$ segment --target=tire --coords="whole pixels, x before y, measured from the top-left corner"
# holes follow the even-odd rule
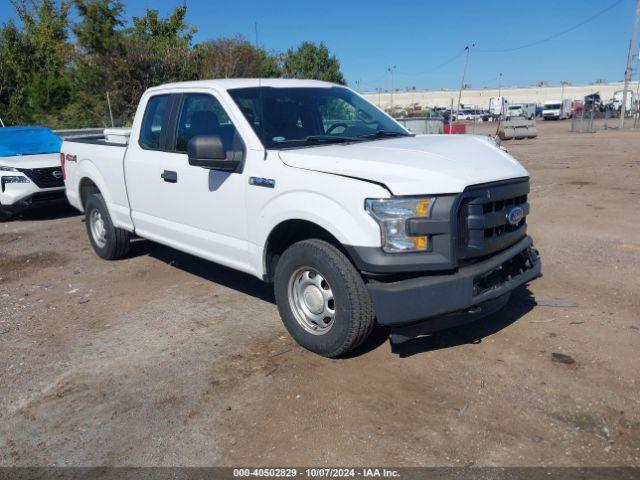
[[[293,244],[281,256],[276,266],[274,281],[274,291],[279,312],[285,326],[293,338],[303,347],[322,356],[333,358],[343,355],[362,344],[372,332],[375,322],[373,307],[362,277],[345,255],[332,245],[322,240],[310,239]],[[309,320],[314,315],[323,319]],[[315,315],[311,307],[315,307]]]
[[[98,256],[106,260],[116,260],[124,257],[129,253],[131,235],[129,231],[114,227],[102,195],[97,193],[90,196],[85,205],[85,220],[87,231],[91,245]]]
[[[0,204],[0,222],[6,222],[12,219],[13,215],[13,213],[12,212],[7,210],[2,207],[2,204]]]

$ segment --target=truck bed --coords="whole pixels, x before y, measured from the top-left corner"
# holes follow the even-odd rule
[[[130,217],[128,200],[123,169],[127,145],[122,143],[108,142],[104,135],[94,135],[64,140],[60,151],[65,155],[65,182],[68,201],[75,207],[82,211],[84,210],[82,191],[83,187],[91,184],[86,180],[91,178],[101,192],[107,205],[112,213],[114,225],[131,230],[133,228]]]

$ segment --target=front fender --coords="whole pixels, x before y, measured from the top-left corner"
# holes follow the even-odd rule
[[[274,229],[283,222],[290,220],[304,220],[315,224],[332,234],[342,245],[350,245],[380,247],[380,231],[378,225],[364,210],[364,200],[366,196],[356,193],[352,195],[345,202],[339,201],[324,194],[313,191],[297,190],[280,194],[270,199],[261,209],[255,231],[256,260],[260,262],[255,265],[257,271],[265,272],[264,257],[266,253],[265,248],[269,236]]]

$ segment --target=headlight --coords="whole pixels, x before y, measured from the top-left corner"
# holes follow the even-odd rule
[[[425,251],[429,248],[427,236],[410,236],[407,231],[407,221],[412,218],[429,217],[435,198],[392,198],[390,199],[366,199],[365,204],[366,211],[376,220],[380,227],[381,231],[382,248],[386,253],[415,252]]]
[[[0,171],[17,171],[17,169],[12,167],[4,166],[0,166]]]
[[[1,180],[3,184],[12,183],[30,183],[29,179],[23,176],[3,176]]]
[[[30,181],[27,177],[21,176],[3,176],[1,177],[0,178],[0,187],[2,192],[6,191],[5,190],[5,186],[6,184],[15,183],[30,183]]]

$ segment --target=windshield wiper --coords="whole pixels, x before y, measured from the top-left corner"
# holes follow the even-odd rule
[[[357,137],[346,136],[328,135],[311,135],[306,137],[297,139],[291,139],[279,141],[274,144],[277,145],[284,144],[301,143],[341,143],[358,141],[359,142],[363,141],[363,138]]]
[[[389,130],[376,130],[376,131],[360,135],[358,136],[361,138],[377,138],[388,137],[409,136],[413,136],[406,133]]]

